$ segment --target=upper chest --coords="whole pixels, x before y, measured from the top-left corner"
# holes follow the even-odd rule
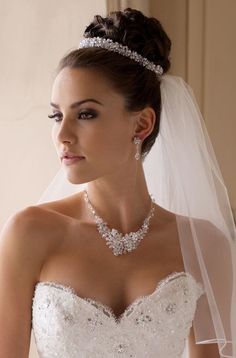
[[[49,240],[54,240],[54,249],[50,251],[40,273],[39,281],[49,281],[58,282],[71,287],[75,290],[80,297],[91,298],[103,303],[112,308],[117,315],[121,314],[137,297],[147,295],[153,292],[159,281],[172,272],[177,271],[183,271],[183,265],[181,257],[177,234],[175,225],[170,225],[164,229],[158,231],[154,226],[134,251],[124,255],[114,256],[112,250],[108,247],[95,226],[80,223],[71,225],[72,224],[60,217],[61,234],[53,235],[48,229]]]

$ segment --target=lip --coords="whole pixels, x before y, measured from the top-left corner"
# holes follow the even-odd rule
[[[64,164],[69,165],[74,164],[72,163],[78,162],[84,159],[84,157],[63,157],[62,160]]]
[[[64,159],[64,157],[71,158],[85,158],[82,156],[77,155],[77,153],[74,153],[70,151],[66,150],[64,150],[63,152],[62,150],[60,157],[61,155],[61,159]]]

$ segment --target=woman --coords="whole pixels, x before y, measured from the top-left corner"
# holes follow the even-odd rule
[[[0,292],[0,322],[4,329],[0,338],[0,357],[28,357],[31,326],[31,320],[40,357],[154,357],[177,358],[182,356],[186,338],[189,343],[189,358],[232,356],[229,348],[222,352],[219,329],[211,309],[214,303],[209,298],[216,298],[216,311],[221,313],[226,343],[231,336],[227,330],[229,313],[222,304],[220,290],[212,273],[217,273],[209,254],[214,248],[212,240],[198,241],[204,252],[203,256],[184,239],[191,234],[194,226],[196,237],[214,237],[217,244],[214,255],[215,261],[223,255],[226,262],[224,272],[231,273],[231,253],[219,230],[208,222],[195,218],[190,220],[184,215],[165,208],[161,201],[157,204],[149,191],[143,167],[144,160],[158,137],[160,124],[160,116],[168,107],[160,105],[166,91],[161,92],[161,77],[170,67],[169,57],[171,42],[158,20],[146,17],[139,11],[127,7],[123,12],[115,12],[104,18],[98,15],[86,29],[84,35],[85,39],[96,40],[81,43],[80,48],[70,52],[61,61],[53,84],[51,100],[52,113],[48,116],[55,121],[52,131],[53,141],[68,181],[76,185],[87,183],[86,189],[60,199],[28,207],[11,217],[6,224],[2,233],[0,257],[1,261]],[[128,50],[113,44],[118,43],[137,53],[133,58]],[[210,285],[204,278],[208,277],[201,267],[209,269]],[[166,88],[171,85],[172,78],[165,77]],[[210,297],[210,287],[215,288],[214,295]],[[227,299],[231,298],[229,291],[225,291]],[[202,340],[210,344],[195,344]],[[201,257],[204,264],[197,266]],[[222,273],[217,271],[220,283]],[[180,133],[176,132],[174,137],[180,138]],[[214,322],[204,321],[205,316]],[[192,325],[194,319],[196,324],[194,331]],[[210,329],[204,333],[205,326]],[[213,343],[206,341],[211,338]]]

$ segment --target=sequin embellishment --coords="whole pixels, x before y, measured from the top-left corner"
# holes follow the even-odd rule
[[[203,287],[189,274],[182,272],[174,272],[161,280],[152,294],[145,296],[139,297],[117,318],[112,309],[105,305],[92,299],[79,297],[72,288],[59,283],[48,281],[36,283],[32,307],[32,326],[38,352],[40,358],[56,357],[61,358],[114,358],[118,357],[129,358],[141,358],[145,357],[152,358],[181,358],[194,315],[198,298],[204,293]]]

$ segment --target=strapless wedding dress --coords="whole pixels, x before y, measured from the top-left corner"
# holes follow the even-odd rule
[[[195,280],[188,272],[173,272],[159,282],[154,292],[149,295],[139,297],[117,318],[110,307],[92,299],[79,297],[73,288],[56,282],[48,281],[38,282],[35,287],[32,308],[32,327],[39,358],[119,358],[182,358],[186,342],[194,316],[198,299],[204,292],[202,285]]]

